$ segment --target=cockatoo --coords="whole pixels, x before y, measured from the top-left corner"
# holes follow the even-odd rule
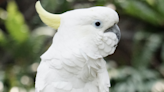
[[[120,31],[117,25],[119,18],[117,13],[113,10],[107,7],[99,6],[88,8],[71,10],[61,14],[54,14],[50,13],[43,9],[43,8],[38,0],[36,3],[36,10],[40,17],[43,22],[49,26],[57,30],[57,31],[53,38],[52,44],[49,48],[41,57],[41,62],[37,70],[36,80],[35,84],[36,92],[109,92],[110,82],[108,72],[106,66],[106,61],[102,58],[114,53],[120,38]]]

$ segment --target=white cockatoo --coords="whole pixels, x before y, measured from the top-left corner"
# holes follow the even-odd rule
[[[82,9],[78,9],[66,12],[62,14],[53,14],[48,12],[43,9],[39,1],[36,2],[36,9],[42,21],[49,26],[58,30],[53,38],[52,44],[49,48],[41,57],[41,62],[37,70],[36,82],[35,83],[36,92],[109,92],[110,82],[108,72],[106,66],[106,61],[102,58],[114,53],[120,38],[120,31],[117,25],[119,18],[117,13],[113,10],[107,7],[100,6]]]

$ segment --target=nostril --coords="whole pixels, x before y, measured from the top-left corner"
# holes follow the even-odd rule
[[[114,47],[117,47],[117,44],[115,44]]]

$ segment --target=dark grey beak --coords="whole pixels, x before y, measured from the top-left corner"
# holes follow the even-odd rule
[[[115,25],[104,31],[106,32],[104,33],[109,32],[114,32],[116,35],[119,41],[121,37],[121,33],[119,28],[117,24],[115,24]]]

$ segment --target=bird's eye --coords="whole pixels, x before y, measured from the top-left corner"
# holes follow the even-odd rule
[[[101,26],[101,22],[100,21],[97,21],[93,24],[97,27],[100,27]]]
[[[96,22],[95,24],[96,26],[100,26],[102,24],[100,22]]]

